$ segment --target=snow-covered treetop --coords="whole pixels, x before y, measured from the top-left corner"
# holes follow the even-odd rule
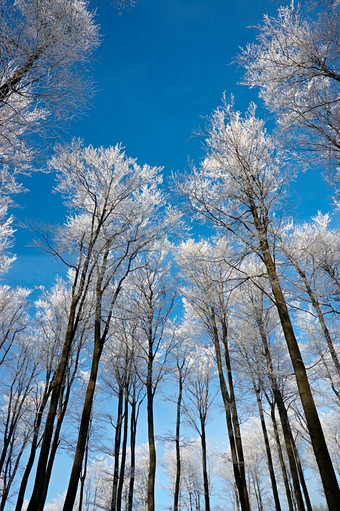
[[[245,84],[251,87],[259,87],[261,97],[269,109],[277,114],[280,125],[296,149],[298,144],[303,150],[312,150],[313,159],[324,158],[339,161],[340,146],[339,141],[339,85],[340,79],[339,56],[339,28],[340,19],[338,2],[318,2],[318,12],[311,19],[300,6],[291,2],[290,6],[279,7],[277,17],[264,16],[263,23],[259,28],[258,42],[247,46],[240,57],[241,62],[246,69]]]

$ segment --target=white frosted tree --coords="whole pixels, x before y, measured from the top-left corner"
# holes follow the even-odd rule
[[[291,147],[296,153],[298,148],[310,153],[311,160],[330,160],[331,164],[328,176],[330,181],[337,183],[336,168],[331,165],[339,161],[340,148],[339,139],[339,84],[340,80],[339,63],[339,30],[340,14],[338,2],[322,0],[318,2],[310,2],[309,6],[314,3],[314,12],[308,12],[308,2],[303,2],[302,6],[293,2],[289,5],[280,7],[276,17],[265,16],[263,22],[259,27],[258,42],[247,46],[240,57],[241,62],[246,70],[245,85],[260,88],[260,96],[269,110],[275,113],[279,126],[284,132]]]
[[[90,82],[85,78],[84,70],[94,49],[98,44],[98,28],[95,23],[93,14],[89,9],[89,3],[85,0],[19,0],[15,2],[5,0],[2,4],[0,16],[1,35],[0,40],[0,162],[15,165],[29,160],[32,155],[28,138],[32,133],[41,133],[41,123],[47,121],[55,125],[56,119],[69,119],[79,108],[88,94]]]
[[[256,107],[252,104],[243,118],[232,106],[225,104],[214,112],[207,130],[206,149],[207,156],[199,169],[194,169],[182,187],[190,201],[192,208],[202,217],[211,222],[219,229],[233,237],[235,243],[256,255],[263,262],[269,281],[274,303],[278,313],[292,364],[313,447],[330,509],[336,509],[339,498],[339,489],[304,364],[293,326],[277,269],[275,245],[275,235],[277,227],[277,218],[281,216],[280,204],[287,179],[284,157],[279,154],[276,140],[266,132],[263,121],[255,116]]]
[[[99,364],[103,348],[107,337],[115,303],[125,278],[132,269],[134,260],[139,252],[147,248],[151,241],[157,237],[160,228],[158,222],[151,220],[165,200],[159,189],[161,179],[159,167],[139,166],[134,159],[126,157],[120,146],[105,148],[84,147],[78,142],[74,142],[68,147],[59,147],[50,165],[57,171],[59,178],[58,191],[63,195],[71,214],[66,224],[55,233],[56,243],[50,240],[47,233],[42,233],[50,250],[70,268],[70,300],[62,351],[56,372],[37,468],[35,484],[28,510],[43,508],[42,489],[46,475],[46,467],[59,398],[75,336],[87,302],[92,304],[91,314],[93,345],[91,372],[86,393],[77,446],[65,505],[71,506],[70,501],[74,502],[81,469]]]

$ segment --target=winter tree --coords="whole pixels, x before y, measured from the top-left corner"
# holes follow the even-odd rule
[[[276,140],[266,132],[263,121],[256,118],[255,106],[251,105],[244,118],[230,105],[225,104],[213,113],[208,130],[206,144],[207,155],[199,169],[194,169],[182,188],[189,198],[192,208],[202,217],[208,220],[226,233],[232,235],[234,240],[247,251],[255,253],[263,263],[270,282],[273,299],[278,313],[293,367],[300,397],[306,418],[311,439],[330,509],[336,509],[339,496],[339,488],[327,447],[304,364],[280,281],[275,260],[275,213],[280,215],[280,202],[286,181],[284,158],[278,152]]]
[[[269,109],[276,114],[280,128],[284,130],[292,148],[296,152],[298,140],[299,146],[304,152],[311,151],[313,160],[330,160],[331,164],[339,162],[339,84],[340,80],[339,65],[339,31],[340,13],[338,3],[331,0],[322,0],[314,3],[314,12],[308,13],[306,6],[309,2],[304,2],[303,7],[292,2],[289,6],[280,7],[276,18],[265,16],[262,25],[258,27],[259,31],[258,42],[247,46],[243,51],[240,59],[246,70],[245,83],[251,87],[259,87],[261,97]],[[331,165],[328,175],[330,181],[337,182],[336,168]]]

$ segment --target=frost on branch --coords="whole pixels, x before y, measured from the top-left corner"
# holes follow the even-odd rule
[[[334,163],[339,162],[340,147],[339,134],[339,84],[340,80],[339,63],[339,6],[325,8],[326,2],[321,3],[321,10],[311,19],[304,15],[301,7],[292,2],[290,6],[280,7],[276,18],[265,16],[262,25],[257,27],[260,32],[257,44],[249,44],[242,52],[240,60],[246,70],[244,83],[252,87],[259,87],[261,97],[269,109],[277,114],[279,124],[285,133],[292,148],[312,151],[312,159],[322,159]],[[331,180],[335,177],[332,170],[329,176]]]

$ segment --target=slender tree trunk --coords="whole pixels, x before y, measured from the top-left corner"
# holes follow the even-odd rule
[[[125,392],[124,415],[124,424],[123,435],[122,448],[120,469],[118,489],[117,492],[117,505],[116,507],[117,511],[121,511],[122,501],[123,487],[125,476],[125,471],[126,455],[127,447],[128,425],[128,418],[129,420],[128,413],[128,390],[125,386]]]
[[[111,504],[110,511],[116,511],[117,499],[117,493],[119,474],[119,460],[121,440],[121,436],[123,416],[123,401],[124,393],[123,386],[119,384],[118,397],[118,403],[117,416],[115,436],[114,451],[114,468],[112,488],[111,499]]]
[[[65,389],[63,388],[60,396],[58,412],[56,425],[50,450],[46,472],[45,479],[44,487],[41,496],[40,511],[42,511],[46,500],[47,494],[52,472],[53,467],[56,455],[60,442],[60,434],[70,395],[71,387],[70,385],[66,385],[66,392],[64,397],[64,393]]]
[[[24,500],[26,490],[28,481],[34,462],[36,453],[38,446],[38,440],[40,428],[44,411],[48,401],[52,389],[51,384],[47,386],[46,385],[45,389],[40,406],[39,407],[36,419],[29,457],[26,466],[21,482],[19,490],[16,504],[15,511],[21,511]]]
[[[286,493],[289,509],[289,511],[294,511],[293,501],[289,484],[289,480],[284,460],[279,434],[275,414],[275,403],[270,403],[271,411],[271,416],[276,444],[282,473],[285,487]]]
[[[39,457],[37,465],[35,481],[30,501],[26,511],[42,511],[44,504],[41,499],[44,491],[46,472],[52,437],[54,427],[54,423],[57,412],[60,395],[65,376],[75,332],[74,327],[77,301],[73,300],[71,304],[64,344],[61,356],[56,373],[51,396],[50,404],[46,420]]]
[[[270,252],[266,234],[263,230],[262,226],[258,227],[259,223],[259,219],[254,217],[255,224],[258,228],[260,239],[260,245],[275,301],[294,371],[301,401],[303,407],[312,444],[322,481],[326,499],[330,511],[337,511],[340,500],[340,492],[336,477],[317,411],[300,351],[292,326],[287,306],[279,281],[276,271],[275,265]]]
[[[179,370],[178,389],[177,407],[176,414],[176,435],[175,439],[176,453],[176,474],[175,478],[174,499],[174,511],[179,511],[180,482],[181,478],[181,464],[180,441],[180,437],[181,415],[182,397],[183,391],[183,383],[181,370]]]
[[[78,511],[82,511],[84,497],[84,493],[85,483],[87,472],[88,457],[89,443],[89,435],[88,435],[86,444],[84,461],[83,466],[83,471],[80,476],[80,485],[79,500]]]
[[[205,511],[210,511],[210,497],[209,484],[207,464],[207,454],[206,439],[205,424],[205,420],[201,418],[200,422],[201,424],[201,433],[200,438],[201,436],[202,459],[203,481],[204,492],[205,506]]]
[[[262,496],[261,491],[260,485],[257,477],[256,474],[252,474],[252,477],[255,495],[257,503],[258,511],[264,511],[263,504]]]
[[[297,466],[293,448],[291,441],[292,437],[289,419],[280,389],[279,388],[274,374],[272,362],[268,344],[266,336],[261,333],[262,341],[264,346],[266,361],[267,361],[268,375],[271,385],[275,401],[278,409],[286,448],[291,474],[298,510],[303,511],[305,509],[301,491]]]
[[[128,502],[128,506],[127,511],[132,511],[133,507],[133,499],[135,476],[135,456],[136,436],[137,416],[136,412],[137,404],[133,395],[133,400],[131,406],[130,434],[130,476],[129,485]]]
[[[294,439],[293,436],[291,429],[290,428],[291,443],[293,450],[295,458],[297,468],[303,493],[305,500],[307,511],[313,511],[305,479],[298,450]]]
[[[268,435],[263,409],[260,389],[254,385],[254,388],[256,395],[260,418],[262,431],[265,444],[266,453],[267,457],[267,463],[270,476],[271,483],[275,506],[276,511],[281,511],[280,501],[277,486],[274,468],[272,458],[270,445]]]
[[[233,465],[233,469],[235,481],[239,494],[239,500],[242,511],[250,511],[250,506],[246,482],[245,478],[240,470],[240,460],[238,459],[238,455],[236,447],[235,434],[233,426],[231,409],[232,405],[225,378],[224,376],[222,360],[218,331],[216,325],[214,313],[212,313],[211,318],[213,326],[213,340],[215,349],[215,353],[218,371],[221,392],[224,405],[227,427]]]
[[[147,492],[148,498],[147,507],[148,511],[155,511],[155,485],[156,463],[156,453],[154,433],[154,421],[153,402],[154,398],[152,386],[152,370],[153,358],[152,349],[150,346],[149,353],[148,367],[147,382],[147,414],[148,432],[149,454],[149,464],[148,477]]]
[[[233,426],[238,462],[239,465],[240,479],[242,487],[243,502],[250,507],[246,480],[245,465],[242,442],[241,431],[240,429],[235,396],[230,356],[229,351],[227,333],[227,327],[224,322],[222,326],[223,332],[223,341],[225,360],[229,387],[230,403]]]
[[[92,362],[89,381],[87,386],[81,421],[80,426],[75,454],[67,491],[63,507],[63,511],[72,511],[76,497],[78,484],[81,471],[89,425],[91,417],[93,399],[94,395],[100,359],[103,347],[103,343],[100,334],[100,325],[101,317],[99,316],[95,321],[95,332],[94,349],[92,358]]]

